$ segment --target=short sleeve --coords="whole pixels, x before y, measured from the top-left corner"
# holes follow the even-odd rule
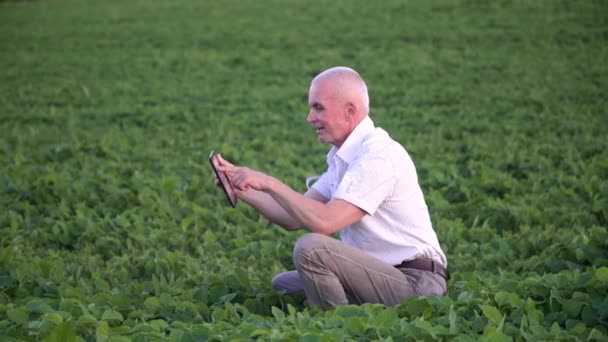
[[[396,178],[394,175],[394,168],[392,164],[388,159],[381,156],[374,156],[374,157],[360,159],[354,164],[348,168],[333,197],[338,198],[346,201],[362,209],[372,216],[377,209],[392,193],[396,183]]]
[[[331,177],[329,172],[324,172],[316,182],[315,181],[311,187],[311,188],[317,191],[327,199],[331,199],[332,195],[331,182]]]

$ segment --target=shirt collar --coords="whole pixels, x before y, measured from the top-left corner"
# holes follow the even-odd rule
[[[357,150],[360,144],[365,137],[375,129],[374,123],[370,117],[366,116],[355,128],[350,134],[342,145],[339,149],[333,146],[327,156],[328,161],[332,159],[336,155],[343,161],[348,164],[349,164],[354,157]]]

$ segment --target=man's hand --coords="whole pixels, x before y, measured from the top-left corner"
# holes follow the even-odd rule
[[[220,154],[217,157],[219,164],[218,170],[225,172],[231,184],[236,190],[245,192],[250,188],[260,191],[267,191],[269,182],[271,177],[261,172],[245,167],[240,167],[236,166],[222,158]]]

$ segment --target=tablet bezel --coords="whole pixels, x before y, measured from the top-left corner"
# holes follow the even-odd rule
[[[209,156],[209,161],[212,168],[219,182],[219,184],[223,190],[230,205],[235,208],[238,201],[235,190],[234,190],[229,182],[225,173],[218,170],[215,161],[218,154],[212,150]]]

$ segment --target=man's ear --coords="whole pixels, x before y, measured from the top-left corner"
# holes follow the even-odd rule
[[[357,113],[357,109],[355,105],[351,102],[347,102],[345,106],[346,114],[348,118],[353,118],[355,117]]]

